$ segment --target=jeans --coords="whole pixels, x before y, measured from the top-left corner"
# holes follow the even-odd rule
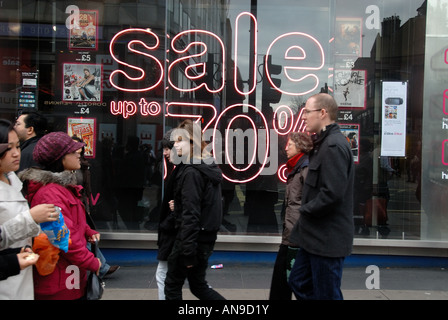
[[[325,257],[312,254],[302,249],[299,249],[295,262],[290,274],[289,283],[298,301],[299,300],[343,300],[343,296],[340,289],[343,269],[344,258],[337,258]]]
[[[161,261],[159,260],[156,272],[156,278],[158,289],[158,294],[159,300],[165,300],[164,287],[165,289],[165,280],[168,267],[168,265],[167,261]]]
[[[100,278],[103,278],[109,270],[110,269],[110,265],[107,263],[105,258],[100,249],[98,247],[97,254],[97,258],[99,258],[101,265],[99,275]],[[87,247],[90,251],[91,249],[91,243],[87,242]]]
[[[226,300],[221,295],[209,286],[205,278],[208,265],[208,260],[213,251],[214,243],[198,243],[197,250],[197,264],[190,268],[188,268],[184,265],[181,253],[181,245],[180,241],[176,241],[169,257],[168,258],[168,269],[165,281],[165,296],[166,300],[182,300],[182,288],[186,279],[188,279],[190,290],[199,300]]]

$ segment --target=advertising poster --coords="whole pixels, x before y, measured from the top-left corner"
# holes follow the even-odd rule
[[[38,71],[33,72],[29,71],[19,71],[21,76],[21,84],[18,91],[18,108],[37,108],[38,92]]]
[[[63,95],[62,100],[65,101],[81,102],[88,101],[102,101],[102,89],[101,84],[102,64],[67,63],[63,63]]]
[[[69,34],[69,49],[78,50],[96,50],[98,42],[98,12],[94,11],[80,10],[78,27],[71,28]]]
[[[366,70],[345,70],[335,70],[334,79],[334,97],[340,108],[365,108],[366,104]]]
[[[354,160],[355,163],[359,163],[359,139],[360,125],[358,124],[347,124],[343,123],[345,124],[340,124],[341,131],[344,136],[345,136],[351,147],[352,152]]]
[[[95,158],[95,147],[96,135],[95,118],[68,118],[67,128],[67,132],[70,137],[76,136],[82,140],[86,144],[85,149],[85,154],[84,154],[86,158]]]
[[[359,57],[362,55],[362,18],[336,18],[335,27],[335,54],[338,55],[350,56]]]
[[[382,137],[381,144],[381,156],[405,157],[406,133],[407,94],[407,82],[383,82],[382,95],[382,128],[381,133]]]

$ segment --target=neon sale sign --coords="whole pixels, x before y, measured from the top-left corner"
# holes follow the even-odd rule
[[[149,29],[131,28],[118,32],[112,39],[109,46],[111,57],[122,67],[110,73],[109,81],[112,86],[120,91],[132,93],[146,93],[166,84],[167,88],[184,93],[193,93],[199,90],[205,90],[211,94],[222,93],[226,84],[227,55],[225,45],[219,36],[209,31],[196,29],[183,31],[174,36],[170,41],[169,53],[172,61],[163,61],[159,36]],[[315,91],[319,86],[319,77],[315,74],[325,66],[325,56],[323,48],[317,39],[308,34],[300,32],[290,32],[277,36],[268,47],[264,64],[265,74],[273,89],[290,96],[302,96]],[[301,113],[294,121],[294,113],[289,106],[283,105],[274,110],[271,124],[267,122],[267,117],[254,106],[247,104],[243,108],[255,111],[267,134],[253,134],[254,146],[259,146],[258,141],[262,138],[266,146],[265,150],[266,156],[259,156],[260,168],[242,178],[238,175],[242,172],[251,172],[251,167],[255,166],[255,153],[250,157],[248,165],[241,167],[235,166],[228,152],[228,148],[224,147],[224,158],[232,172],[237,175],[223,174],[227,180],[241,183],[250,181],[264,172],[273,135],[267,130],[272,127],[276,134],[284,136],[293,131],[304,131]],[[214,142],[220,124],[227,126],[225,130],[231,130],[231,125],[239,121],[246,121],[252,129],[256,128],[252,119],[243,113],[228,115],[229,110],[240,110],[243,105],[227,106],[220,115],[214,104],[178,102],[166,102],[164,109],[164,116],[174,118],[190,118],[196,121],[204,121],[203,132],[209,134]],[[256,17],[247,11],[236,16],[235,25],[233,61],[233,85],[235,92],[243,98],[254,92],[257,82],[256,76],[248,85],[248,89],[244,90],[238,86],[239,79],[237,73],[243,66],[242,61],[247,60],[247,52],[241,52],[240,30],[248,28],[242,23],[247,19],[255,31],[252,40],[253,54],[249,68],[251,73],[256,75],[258,71],[258,26]],[[109,110],[113,115],[121,116],[126,119],[139,113],[143,116],[156,116],[162,113],[162,106],[157,102],[141,98],[138,102],[130,101],[111,101]],[[277,86],[271,78],[267,58],[273,53],[282,52],[285,63],[282,67],[281,75],[286,86]],[[219,61],[213,61],[220,66],[216,72],[206,69],[214,66],[205,62],[211,50],[214,57],[219,56]],[[151,65],[155,75],[149,75],[142,65]],[[214,87],[210,87],[209,74],[213,74]],[[119,53],[123,51],[123,44],[128,54],[121,58]],[[187,80],[188,85],[178,81],[180,75]],[[229,136],[224,134],[222,138],[224,142],[229,142]],[[271,166],[275,157],[270,156]],[[203,116],[204,112],[208,115],[206,120]]]

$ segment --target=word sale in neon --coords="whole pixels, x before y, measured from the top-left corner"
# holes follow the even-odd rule
[[[187,30],[179,33],[171,39],[170,50],[175,59],[166,62],[167,67],[155,56],[160,50],[160,38],[149,29],[131,28],[120,31],[112,38],[109,48],[111,56],[122,68],[111,72],[109,78],[110,85],[120,91],[140,93],[150,92],[160,86],[165,78],[170,88],[183,93],[204,89],[213,94],[223,91],[226,81],[227,56],[224,43],[217,34],[204,30]],[[315,74],[325,66],[325,55],[322,45],[311,35],[300,32],[290,32],[277,36],[267,48],[264,73],[272,88],[283,94],[291,96],[302,96],[315,91],[319,86],[319,77]],[[214,124],[215,131],[224,115],[228,114],[230,109],[252,109],[262,121],[266,129],[269,127],[266,116],[253,106],[248,104],[236,104],[226,107],[219,116],[215,105],[203,103],[169,102],[166,105],[166,116],[188,118],[205,121],[203,128],[204,132]],[[244,12],[237,16],[235,23],[235,44],[232,70],[234,70],[233,83],[236,92],[243,97],[254,92],[256,84],[256,76],[245,91],[237,85],[237,72],[242,66],[242,60],[247,58],[247,53],[241,52],[239,35],[243,19],[248,19],[252,27],[257,30],[257,19],[250,13]],[[142,98],[138,102],[130,101],[111,101],[110,110],[113,115],[121,115],[124,119],[139,113],[144,116],[158,116],[162,110],[160,103]],[[303,124],[300,113],[294,121],[294,113],[289,106],[283,105],[274,110],[272,127],[279,135],[286,135],[292,131],[303,131]],[[281,67],[281,76],[292,84],[286,90],[272,80],[271,75],[274,71],[269,69],[268,57],[274,53],[283,52],[284,59],[288,64]],[[214,79],[218,84],[211,89],[206,81],[207,69],[206,56],[209,52],[207,44],[219,52],[220,62],[219,75]],[[253,64],[248,67],[253,75],[258,73],[258,34],[256,31],[253,40]],[[183,72],[183,76],[196,86],[186,88],[180,87],[176,81],[179,72]],[[143,68],[134,63],[143,59],[153,66],[152,73],[149,77]],[[120,58],[118,53],[124,43],[128,51],[135,56],[128,60]],[[256,127],[250,118],[240,113],[227,120],[227,130],[237,118],[244,118]],[[256,177],[259,173],[241,180],[225,177],[234,182],[246,182]],[[202,119],[203,111],[207,111],[208,119]],[[195,110],[196,113],[189,112],[185,110]],[[269,152],[268,145],[265,153]]]

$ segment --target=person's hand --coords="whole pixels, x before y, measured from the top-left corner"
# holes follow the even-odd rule
[[[59,218],[59,215],[54,205],[52,204],[39,204],[30,209],[30,213],[33,219],[36,223],[39,223],[55,221]]]
[[[100,240],[100,233],[95,233],[97,234],[94,234],[88,238],[88,241],[91,243],[99,242]]]
[[[29,248],[22,248],[21,252],[17,254],[17,258],[19,263],[20,269],[22,270],[32,265],[36,264],[39,258],[39,255],[32,252],[33,251]]]
[[[98,277],[100,272],[101,266],[101,262],[99,258],[97,258],[98,262],[99,262],[99,266],[97,272],[96,270],[96,274]]]
[[[174,211],[174,200],[170,200],[168,203],[169,205],[169,209],[172,211]]]

